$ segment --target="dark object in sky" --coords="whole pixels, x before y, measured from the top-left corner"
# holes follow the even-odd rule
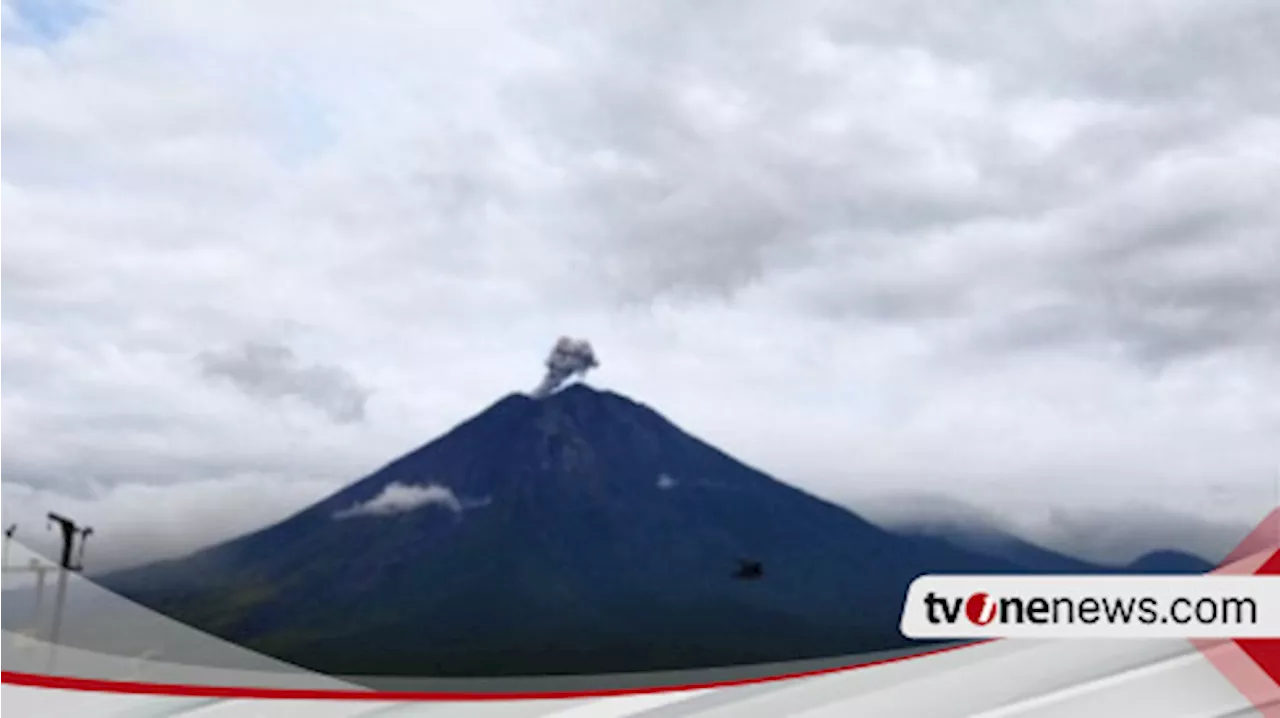
[[[753,580],[761,578],[763,574],[762,564],[758,561],[743,559],[739,559],[739,569],[734,573],[734,578],[742,580]]]

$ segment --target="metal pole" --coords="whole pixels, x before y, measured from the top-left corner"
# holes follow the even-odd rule
[[[82,571],[84,567],[84,555],[88,537],[93,533],[93,527],[87,527],[80,529],[80,539],[77,563],[75,570]]]
[[[79,527],[70,519],[50,511],[48,521],[58,524],[62,534],[63,544],[59,569],[58,585],[53,618],[49,638],[50,649],[48,671],[51,675],[55,672],[58,646],[66,598],[66,591],[69,571],[76,570],[72,563],[73,549],[77,533],[82,534],[82,538],[92,530]]]
[[[50,649],[48,668],[48,673],[52,675],[55,671],[58,647],[58,642],[63,616],[63,612],[66,595],[67,581],[69,570],[61,566],[58,570],[58,584],[53,617],[49,639]]]
[[[29,564],[37,579],[35,598],[35,604],[33,609],[32,624],[38,639],[40,630],[40,618],[44,592],[46,567],[41,566],[38,559],[32,558]]]

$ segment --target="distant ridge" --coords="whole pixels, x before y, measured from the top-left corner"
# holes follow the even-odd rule
[[[944,541],[957,547],[1010,562],[1029,572],[1080,573],[1206,573],[1215,567],[1213,563],[1190,553],[1171,550],[1152,551],[1129,563],[1110,565],[1086,560],[1055,551],[1018,535],[995,515],[954,499],[935,496],[906,495],[894,497],[881,497],[871,516],[874,523],[898,535],[920,539]]]

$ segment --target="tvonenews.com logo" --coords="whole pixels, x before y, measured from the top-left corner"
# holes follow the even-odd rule
[[[1257,605],[1254,599],[1237,597],[1191,599],[1184,597],[1175,598],[1163,612],[1159,599],[1152,597],[1085,597],[1081,598],[1040,596],[1028,598],[1016,596],[996,597],[987,592],[975,592],[966,597],[947,598],[930,591],[924,598],[927,620],[932,624],[956,623],[962,616],[975,626],[986,626],[996,622],[1003,624],[1042,624],[1079,622],[1088,625],[1101,622],[1122,623],[1137,622],[1141,624],[1172,623],[1180,624],[1225,622],[1230,624],[1251,623],[1257,622]]]
[[[927,576],[917,579],[909,589],[900,629],[908,638],[1050,637],[1280,637],[1280,576]]]

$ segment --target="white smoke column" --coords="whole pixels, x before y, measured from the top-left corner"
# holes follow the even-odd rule
[[[585,375],[588,370],[600,365],[589,342],[585,340],[576,340],[569,337],[560,337],[546,361],[547,373],[543,380],[532,393],[533,398],[543,398],[548,396],[574,375]]]

